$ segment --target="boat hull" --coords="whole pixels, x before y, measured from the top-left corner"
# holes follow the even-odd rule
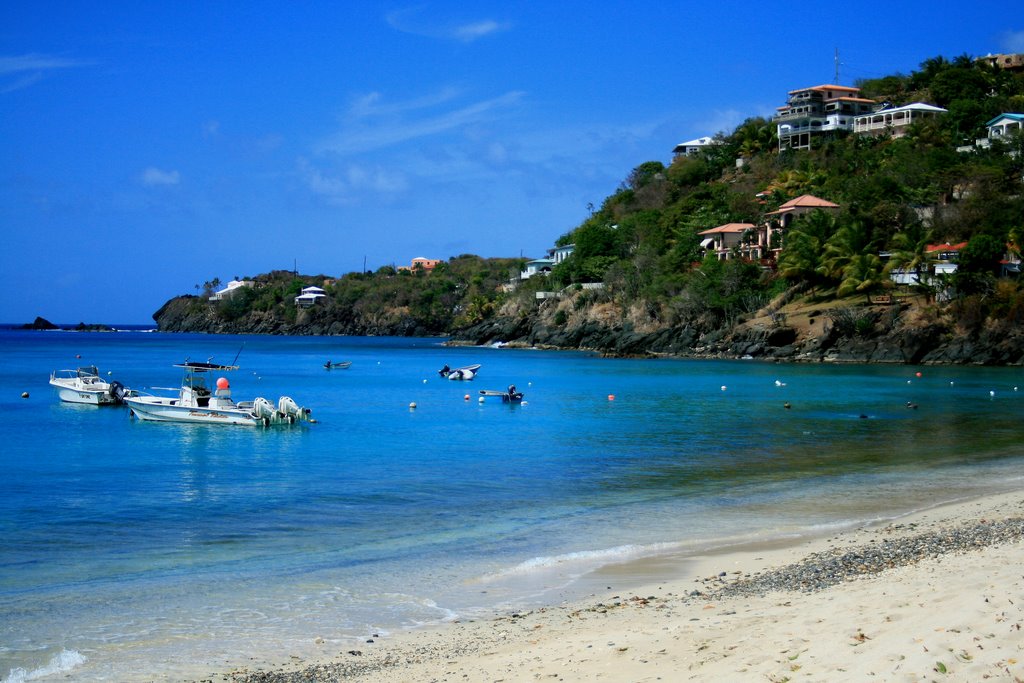
[[[248,426],[255,426],[262,425],[263,421],[246,410],[184,406],[158,399],[155,400],[149,397],[127,398],[126,402],[135,416],[141,420],[149,421],[195,423],[204,424],[224,424]]]
[[[55,387],[61,401],[72,403],[92,405],[114,405],[116,402],[106,389],[100,390],[88,390],[66,386],[51,381],[51,385]]]

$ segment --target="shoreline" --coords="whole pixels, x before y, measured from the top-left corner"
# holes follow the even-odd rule
[[[198,677],[202,680],[259,683],[350,680],[401,681],[566,679],[575,681],[718,680],[920,680],[949,675],[958,680],[1024,680],[1024,496],[1024,492],[997,494],[920,511],[889,522],[866,525],[820,537],[756,543],[676,560],[664,557],[645,558],[600,569],[587,579],[602,589],[581,600],[475,620],[458,621],[371,639],[353,649],[324,655],[316,662],[295,662],[275,668],[244,668]]]

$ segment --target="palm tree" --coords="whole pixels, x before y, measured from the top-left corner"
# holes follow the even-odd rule
[[[838,297],[844,297],[856,293],[868,294],[873,290],[880,288],[887,282],[887,278],[883,273],[883,265],[880,257],[873,253],[863,253],[855,256],[849,260],[843,268],[840,282],[837,292]]]
[[[813,286],[820,281],[822,256],[825,245],[835,232],[836,221],[834,216],[822,211],[816,211],[798,220],[785,234],[783,249],[778,260],[779,274],[790,280],[801,280],[809,283]]]
[[[932,232],[922,225],[917,224],[904,231],[896,233],[891,240],[891,256],[884,269],[884,274],[889,277],[895,271],[917,274],[918,286],[930,288],[927,273],[933,260],[926,251],[932,240]],[[927,276],[923,279],[919,276],[923,271]]]
[[[827,242],[821,262],[819,273],[829,279],[840,281],[846,277],[847,268],[860,256],[866,254],[873,254],[878,250],[872,240],[871,230],[862,219],[854,219],[846,222]]]

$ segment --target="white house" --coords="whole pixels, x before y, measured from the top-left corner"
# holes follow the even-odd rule
[[[543,258],[531,260],[527,262],[524,269],[520,274],[520,279],[524,280],[528,279],[534,275],[540,274],[547,275],[556,263],[553,258]]]
[[[554,260],[556,265],[561,263],[573,253],[575,245],[573,244],[552,248],[549,252],[549,257]]]
[[[211,301],[219,301],[232,296],[242,287],[253,287],[255,282],[248,280],[232,280],[227,283],[226,287],[218,291],[208,298]]]
[[[872,135],[889,134],[895,138],[905,135],[908,127],[923,120],[947,113],[947,109],[924,103],[916,102],[911,104],[898,107],[884,107],[871,113],[855,117],[853,129],[855,134],[868,134]]]
[[[295,305],[301,308],[308,308],[316,304],[319,299],[326,296],[325,290],[319,287],[313,286],[302,288],[300,296],[295,297]]]
[[[958,152],[969,152],[977,148],[989,148],[993,141],[1002,139],[1024,130],[1024,113],[1004,113],[986,122],[987,137],[976,140],[974,146],[968,145],[957,147]]]
[[[705,136],[696,139],[680,143],[672,150],[675,156],[691,156],[696,154],[703,149],[711,145],[719,144],[720,142],[709,136]]]

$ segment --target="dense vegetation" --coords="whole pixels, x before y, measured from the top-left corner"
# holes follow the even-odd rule
[[[603,281],[604,289],[587,293],[586,305],[602,304],[643,316],[651,325],[719,328],[757,310],[784,290],[821,298],[859,296],[892,288],[889,269],[926,264],[927,244],[969,242],[950,281],[933,283],[932,296],[939,288],[955,297],[950,307],[966,326],[983,324],[989,316],[1024,320],[1024,297],[1018,281],[999,281],[999,262],[1006,251],[1024,243],[1024,138],[1019,134],[989,148],[959,153],[956,147],[985,136],[985,123],[1003,112],[1024,112],[1024,73],[1010,73],[963,56],[950,61],[940,57],[925,61],[917,72],[858,82],[865,96],[899,105],[923,100],[947,108],[949,114],[918,124],[903,138],[840,135],[819,141],[811,150],[779,153],[775,125],[764,118],[750,118],[696,156],[678,157],[668,166],[655,160],[639,164],[588,219],[556,240],[558,245],[575,244],[575,252],[546,278],[532,277],[513,291],[501,286],[522,267],[522,260],[458,256],[429,273],[382,268],[374,273],[352,273],[327,286],[326,304],[311,313],[298,312],[291,301],[304,285],[323,285],[325,276],[301,277],[282,271],[258,277],[259,286],[214,305],[216,315],[226,322],[259,312],[272,313],[292,323],[302,314],[324,319],[359,319],[393,332],[401,319],[415,323],[400,328],[412,333],[443,333],[477,324],[496,314],[505,303],[519,303],[520,316],[536,305],[535,291]],[[801,216],[787,232],[781,259],[771,267],[735,259],[720,261],[703,253],[698,232],[730,222],[761,223],[768,212],[801,194],[813,194],[841,205],[840,213]]]
[[[574,255],[552,272],[557,285],[603,280],[605,297],[614,298],[625,307],[638,302],[667,325],[701,318],[706,326],[718,326],[762,307],[769,297],[795,285],[823,297],[840,297],[892,288],[888,270],[926,263],[926,244],[968,242],[955,277],[938,286],[957,295],[956,305],[974,313],[1003,315],[1021,308],[1018,283],[997,283],[1000,258],[1024,239],[1024,139],[1020,134],[987,149],[963,153],[955,148],[985,136],[985,123],[1003,112],[1024,112],[1024,73],[1012,74],[962,56],[950,62],[942,58],[928,59],[917,72],[860,82],[863,95],[898,106],[921,100],[945,107],[950,113],[915,126],[903,139],[842,135],[820,141],[809,151],[778,152],[774,125],[768,120],[752,117],[698,156],[676,158],[670,166],[648,161],[632,171],[619,189],[580,226],[559,238],[559,244],[575,244]],[[803,217],[788,231],[777,268],[766,270],[738,259],[721,262],[702,253],[697,232],[729,222],[761,224],[766,213],[801,194],[812,194],[840,204],[842,211],[836,215],[819,213]]]

